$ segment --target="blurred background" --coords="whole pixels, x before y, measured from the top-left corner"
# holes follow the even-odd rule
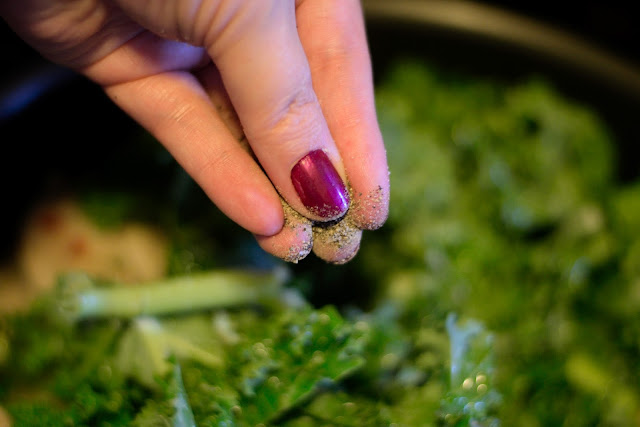
[[[630,13],[628,3],[621,1],[583,1],[573,5],[554,2],[524,1],[487,1],[479,3],[495,6],[526,15],[577,34],[602,48],[636,63],[640,60],[640,52],[636,46],[640,38],[640,26],[638,22],[638,16]]]

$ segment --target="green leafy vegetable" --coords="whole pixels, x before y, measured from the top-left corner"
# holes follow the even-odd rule
[[[182,372],[179,364],[174,362],[168,379],[163,388],[164,394],[161,400],[150,400],[141,410],[136,416],[132,423],[133,426],[140,427],[168,426],[179,427],[195,427],[196,423],[190,406],[182,378]]]
[[[392,173],[391,214],[385,228],[365,235],[359,255],[346,266],[329,266],[312,259],[291,267],[288,277],[245,234],[233,236],[233,228],[221,224],[208,199],[180,172],[163,212],[169,234],[172,247],[167,280],[129,286],[97,282],[81,273],[62,276],[55,295],[45,295],[30,312],[0,320],[0,404],[11,416],[15,425],[263,426],[359,426],[636,425],[640,417],[640,339],[640,184],[615,181],[614,142],[605,125],[588,109],[566,99],[542,79],[507,84],[446,73],[414,61],[404,61],[392,68],[377,89],[377,106]],[[84,202],[103,223],[124,222],[132,213],[137,197],[107,198],[114,207],[102,212],[99,192]],[[238,265],[269,267],[258,271]]]

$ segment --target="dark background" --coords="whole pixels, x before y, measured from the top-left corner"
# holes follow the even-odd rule
[[[631,13],[631,2],[623,1],[592,1],[570,2],[557,1],[553,2],[529,1],[485,1],[479,2],[500,7],[548,22],[570,30],[615,53],[636,62],[640,62],[640,20],[637,13]],[[33,55],[11,32],[2,21],[0,33],[3,48],[2,63],[2,72],[5,76],[7,71],[13,69],[17,60],[30,62],[34,60]]]
[[[640,66],[640,27],[639,14],[631,12],[630,7],[632,3],[621,1],[586,1],[576,2],[556,1],[552,2],[536,1],[488,1],[480,3],[490,4],[520,13],[560,27],[579,35],[590,42]]]
[[[630,12],[630,2],[616,1],[547,2],[533,1],[486,1],[478,3],[488,4],[532,17],[570,31],[598,46],[640,67],[640,24],[638,15]],[[3,79],[0,86],[14,76],[23,76],[30,65],[41,65],[42,59],[27,46],[9,29],[4,21],[0,21],[0,41],[3,53],[0,57],[0,75]]]

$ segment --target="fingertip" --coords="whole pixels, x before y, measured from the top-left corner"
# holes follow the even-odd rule
[[[277,235],[282,231],[284,224],[283,215],[276,210],[267,210],[262,212],[257,216],[250,220],[250,224],[243,225],[241,221],[236,221],[253,234],[267,237],[271,237]]]
[[[312,226],[310,221],[296,212],[288,205],[282,201],[284,213],[284,224],[277,233],[270,235],[255,235],[256,239],[260,247],[267,252],[288,262],[296,263],[306,257],[311,251],[313,244]]]
[[[363,230],[376,230],[383,226],[388,217],[389,211],[389,186],[377,185],[367,191],[356,191],[352,190],[351,203],[351,207],[349,213],[350,218],[354,225]]]
[[[351,220],[348,213],[347,217],[337,222],[328,224],[316,224],[313,228],[313,237],[314,241],[313,248],[313,253],[321,259],[329,263],[336,264],[343,264],[351,260],[357,253],[359,249],[362,236],[362,230],[357,227]]]
[[[346,251],[340,254],[339,254],[334,258],[328,261],[326,262],[328,262],[335,265],[342,265],[347,263],[353,259],[357,254],[359,250],[360,246],[360,244],[356,245],[358,246],[353,247],[350,254]]]
[[[280,232],[272,236],[267,236],[255,235],[257,242],[261,248],[270,254],[287,262],[296,263],[306,257],[311,251],[313,243],[311,233],[306,231],[303,227],[295,228],[283,227]]]
[[[220,186],[216,176],[209,176],[208,172],[199,174],[197,181],[216,206],[231,219],[245,229],[256,235],[271,236],[278,234],[284,226],[285,219],[278,194],[253,162],[247,165],[237,164],[236,169],[227,171],[227,186]],[[239,154],[248,157],[246,153],[239,148]]]

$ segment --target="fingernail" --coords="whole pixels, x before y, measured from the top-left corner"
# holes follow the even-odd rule
[[[339,218],[347,211],[349,204],[349,196],[346,188],[340,176],[325,153],[321,150],[316,150],[309,153],[294,166],[291,172],[291,179],[294,187],[302,202],[309,211],[322,218],[328,220]]]

